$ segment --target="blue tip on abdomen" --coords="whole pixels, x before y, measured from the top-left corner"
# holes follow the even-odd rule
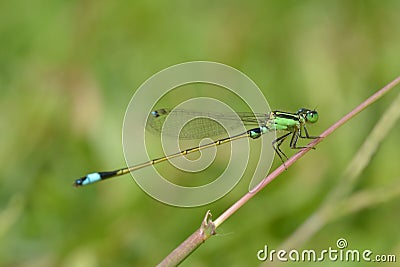
[[[92,173],[87,175],[85,180],[83,182],[82,180],[82,185],[85,185],[93,183],[101,180],[101,177],[99,173]]]

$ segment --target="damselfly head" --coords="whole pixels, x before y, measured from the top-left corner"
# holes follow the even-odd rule
[[[317,122],[318,120],[318,113],[315,109],[313,110],[308,109],[304,108],[302,108],[297,111],[297,114],[303,117],[306,121],[306,122],[313,123]]]

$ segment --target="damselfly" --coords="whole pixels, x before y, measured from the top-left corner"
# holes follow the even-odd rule
[[[244,125],[258,125],[258,127],[251,129],[239,134],[220,139],[219,140],[171,154],[136,165],[112,171],[100,172],[91,173],[74,181],[74,186],[78,187],[90,184],[110,178],[120,176],[145,167],[154,165],[171,159],[189,154],[204,149],[223,144],[239,139],[247,137],[255,140],[265,133],[276,131],[286,131],[286,133],[272,141],[272,147],[283,163],[284,163],[283,157],[288,158],[280,147],[285,140],[291,135],[290,148],[295,149],[307,148],[304,146],[297,146],[298,138],[314,139],[319,137],[309,135],[306,125],[308,123],[315,123],[318,119],[318,114],[316,110],[302,108],[294,113],[279,111],[272,111],[266,114],[240,113],[237,114]],[[217,127],[212,126],[215,121],[199,118],[193,127],[183,132],[181,137],[188,139],[210,137],[220,133]],[[166,116],[172,114],[169,109],[160,109],[150,113],[148,122],[151,127],[159,132],[162,128],[161,123]],[[199,112],[188,111],[184,110],[178,110],[175,115],[196,116],[201,117]]]

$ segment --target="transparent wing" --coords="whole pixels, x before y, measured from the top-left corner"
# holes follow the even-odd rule
[[[218,136],[224,134],[226,135],[227,130],[234,130],[239,128],[243,125],[248,126],[265,125],[267,122],[268,114],[245,112],[240,112],[235,116],[231,114],[221,113],[210,113],[194,111],[190,110],[176,109],[172,113],[170,109],[165,108],[153,111],[149,116],[147,122],[147,129],[152,132],[165,134],[171,136],[176,136],[177,128],[179,128],[183,125],[185,125],[179,133],[179,139],[199,139]],[[164,125],[164,124],[168,116],[168,123]],[[222,123],[226,128],[221,125]]]

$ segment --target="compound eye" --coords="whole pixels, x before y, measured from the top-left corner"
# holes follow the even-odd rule
[[[313,111],[309,111],[306,115],[306,120],[311,123],[314,123],[318,121],[318,112],[314,110]]]

